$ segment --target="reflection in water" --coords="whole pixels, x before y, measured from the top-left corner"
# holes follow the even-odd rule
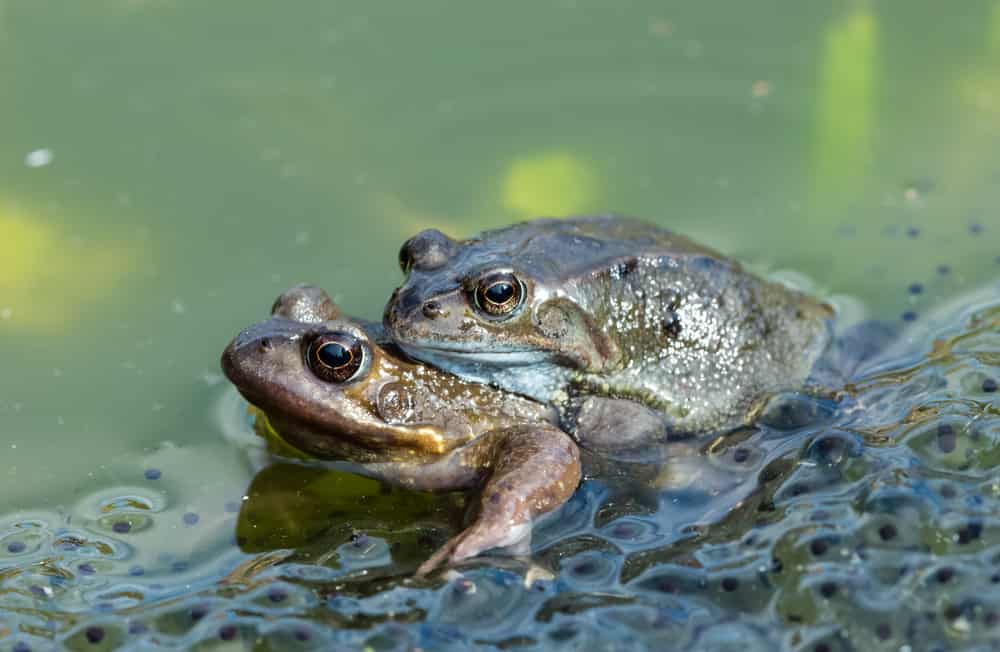
[[[568,153],[557,152],[523,157],[512,162],[508,168],[502,187],[502,199],[504,208],[522,217],[537,216],[554,216],[580,214],[600,203],[597,184],[597,176],[591,165],[579,157]]]
[[[45,222],[35,217],[31,217],[14,205],[0,203],[0,324],[8,324],[18,330],[45,330],[64,331],[88,305],[111,294],[127,276],[133,273],[139,265],[140,249],[137,245],[112,241],[94,242],[70,231],[64,226]],[[141,253],[148,257],[148,250]]]
[[[816,132],[811,175],[812,202],[814,206],[837,210],[858,199],[864,191],[873,160],[876,77],[878,62],[878,26],[875,14],[866,3],[862,3],[828,28],[822,47],[818,85]]]

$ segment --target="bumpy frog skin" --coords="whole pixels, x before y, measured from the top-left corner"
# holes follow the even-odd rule
[[[468,382],[404,358],[381,344],[381,327],[342,316],[322,289],[301,285],[283,294],[274,304],[271,318],[245,329],[228,346],[222,356],[223,371],[248,401],[264,411],[277,431],[293,447],[320,458],[353,462],[351,469],[401,486],[425,490],[449,490],[481,487],[480,511],[474,522],[421,565],[418,574],[467,558],[490,548],[515,544],[527,537],[532,520],[558,507],[570,497],[580,480],[579,452],[573,441],[553,424],[555,416],[549,407],[503,391]]]
[[[730,429],[751,421],[765,398],[777,391],[801,385],[827,343],[832,309],[803,294],[745,272],[739,264],[681,236],[637,220],[618,217],[582,217],[563,220],[539,219],[457,241],[436,230],[421,231],[402,246],[399,261],[407,277],[385,308],[384,323],[389,335],[409,354],[469,380],[487,383],[561,407],[567,424],[582,440],[593,427],[605,433],[622,405],[641,415],[640,428],[624,429],[631,435],[693,434]]]

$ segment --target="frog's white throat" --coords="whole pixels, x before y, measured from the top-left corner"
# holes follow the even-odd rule
[[[402,349],[410,356],[469,381],[487,384],[543,402],[549,403],[568,384],[570,371],[564,367],[554,363],[546,352],[532,351],[481,352],[401,345]]]

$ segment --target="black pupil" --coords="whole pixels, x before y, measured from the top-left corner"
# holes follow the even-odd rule
[[[502,304],[510,300],[514,294],[514,288],[512,284],[508,282],[496,282],[488,287],[485,291],[485,296],[491,303]]]
[[[322,363],[331,368],[337,369],[345,366],[350,363],[353,357],[349,349],[336,342],[330,342],[321,346],[317,352],[317,356]]]

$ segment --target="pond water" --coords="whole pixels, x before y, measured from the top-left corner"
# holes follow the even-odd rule
[[[539,1],[378,3],[149,0],[0,0],[0,469],[0,650],[251,649],[713,649],[894,650],[996,649],[1000,639],[1000,143],[1000,0],[967,0],[960,12],[936,2],[752,3]],[[263,317],[277,293],[299,281],[321,284],[352,314],[375,319],[399,278],[395,253],[406,236],[431,225],[458,236],[533,216],[613,211],[640,216],[701,240],[766,273],[804,284],[841,307],[843,324],[876,317],[905,327],[889,351],[863,369],[834,405],[802,398],[807,419],[780,420],[717,442],[694,461],[689,485],[622,473],[587,479],[569,503],[533,533],[534,561],[489,555],[449,576],[414,581],[413,568],[461,524],[465,498],[390,491],[375,482],[280,462],[266,463],[245,406],[220,374],[217,357],[238,329]],[[701,483],[701,474],[732,480],[717,491]]]

